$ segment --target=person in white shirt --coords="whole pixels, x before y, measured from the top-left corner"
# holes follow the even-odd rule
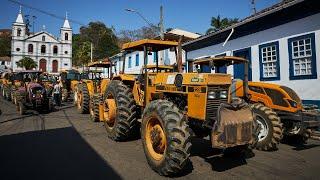
[[[61,93],[61,87],[59,79],[54,86],[53,91],[53,95],[54,101],[56,105],[61,106],[61,95],[60,97]]]

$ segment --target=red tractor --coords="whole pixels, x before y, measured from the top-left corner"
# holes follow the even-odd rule
[[[40,111],[44,110],[48,112],[52,111],[53,107],[52,98],[51,99],[51,94],[47,92],[46,88],[39,83],[38,82],[39,74],[41,73],[34,72],[26,74],[23,80],[23,86],[22,86],[16,90],[15,95],[16,93],[17,103],[17,109],[21,115],[25,114],[25,110],[27,109],[31,109],[35,110]]]

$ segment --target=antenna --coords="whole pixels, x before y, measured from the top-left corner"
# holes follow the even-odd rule
[[[252,14],[256,14],[256,4],[255,0],[251,0],[252,12]]]

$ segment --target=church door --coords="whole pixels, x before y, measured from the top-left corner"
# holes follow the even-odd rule
[[[53,60],[52,63],[52,71],[53,73],[57,73],[58,71],[58,61],[57,60]]]
[[[40,65],[39,66],[39,70],[43,72],[46,72],[46,68],[47,64],[46,66],[47,62],[45,59],[41,59],[39,63]]]

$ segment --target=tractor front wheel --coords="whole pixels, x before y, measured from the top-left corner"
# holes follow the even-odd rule
[[[103,107],[104,105],[104,115],[103,113],[104,119],[105,127],[107,131],[110,138],[116,141],[123,141],[128,139],[132,135],[136,134],[138,124],[136,116],[136,106],[134,98],[132,92],[133,91],[122,82],[117,80],[112,80],[108,86],[104,96]]]
[[[94,122],[99,122],[100,118],[99,117],[99,112],[100,96],[98,95],[93,95],[92,100],[91,98],[90,109],[90,119]]]
[[[172,175],[179,173],[184,168],[187,163],[189,159],[191,146],[190,136],[190,132],[187,124],[185,120],[184,116],[179,110],[172,102],[165,100],[155,100],[146,106],[143,113],[141,127],[141,137],[145,154],[149,165],[151,166],[151,168],[160,174],[165,176]]]
[[[78,111],[82,114],[86,114],[89,113],[89,107],[90,99],[88,89],[86,84],[84,82],[83,84],[79,84],[77,95],[77,107]]]
[[[269,151],[276,150],[279,143],[282,138],[283,134],[282,124],[279,117],[278,116],[273,110],[263,105],[263,104],[258,103],[256,104],[252,104],[251,107],[255,115],[259,130],[258,137],[258,141],[256,145],[256,149],[265,151]]]

